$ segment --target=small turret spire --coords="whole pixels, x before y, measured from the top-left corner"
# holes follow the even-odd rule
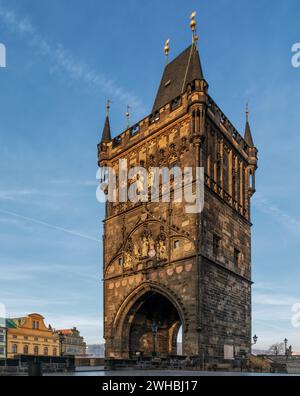
[[[110,107],[111,101],[109,100],[107,100],[106,109],[106,118],[104,127],[102,137],[101,143],[106,143],[111,141],[111,133],[109,117]]]
[[[249,147],[254,147],[254,143],[253,140],[250,126],[249,121],[249,105],[247,102],[246,107],[246,121],[245,134],[245,138],[244,136],[245,141]]]

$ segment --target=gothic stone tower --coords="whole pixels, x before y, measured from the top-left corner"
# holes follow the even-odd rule
[[[162,357],[176,355],[177,334],[182,326],[183,355],[198,356],[206,362],[224,362],[224,353],[238,355],[249,351],[251,344],[251,241],[250,200],[255,190],[255,172],[257,168],[257,150],[254,146],[247,116],[244,139],[208,94],[208,85],[204,78],[196,42],[165,67],[151,115],[150,115],[112,140],[109,119],[107,115],[101,143],[98,147],[99,166],[103,167],[110,166],[118,173],[119,159],[126,159],[129,167],[142,166],[149,170],[154,166],[205,167],[205,206],[201,214],[187,214],[183,203],[150,202],[146,203],[107,203],[104,225],[104,331],[107,358],[129,359],[138,355],[150,356],[154,353]]]

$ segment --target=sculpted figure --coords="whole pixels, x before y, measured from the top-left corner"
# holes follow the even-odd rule
[[[152,258],[156,256],[155,242],[151,236],[149,238],[149,257],[153,257]]]
[[[131,270],[133,267],[133,259],[131,255],[127,252],[125,253],[124,262],[124,269],[127,270]]]
[[[145,183],[145,179],[142,173],[143,172],[139,172],[137,176],[137,183],[136,181],[137,187],[137,193],[140,194],[144,192]]]
[[[145,235],[142,240],[142,257],[148,257],[149,247],[149,241],[147,237]]]
[[[134,257],[137,259],[139,259],[140,255],[139,248],[137,244],[134,244]]]
[[[158,251],[159,259],[162,260],[166,260],[167,258],[167,251],[165,242],[163,240],[159,240],[158,245]]]

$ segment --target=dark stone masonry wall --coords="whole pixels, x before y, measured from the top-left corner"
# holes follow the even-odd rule
[[[249,341],[251,337],[251,284],[247,281],[224,269],[216,266],[213,262],[204,259],[202,263],[203,267],[203,289],[204,289],[202,306],[204,339],[203,342],[207,361],[215,361],[224,359],[224,345],[229,345],[234,346],[235,354],[238,355],[249,350]]]

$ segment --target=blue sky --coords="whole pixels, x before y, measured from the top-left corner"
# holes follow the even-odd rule
[[[300,303],[300,273],[299,258],[300,226],[298,157],[300,140],[299,134],[300,70],[291,67],[291,46],[300,40],[299,22],[300,4],[298,0],[238,0],[217,0],[213,2],[189,0],[153,0],[149,2],[112,0],[108,2],[97,0],[0,0],[0,41],[7,47],[7,68],[0,71],[0,302],[6,305],[7,313],[12,316],[35,312],[42,313],[54,327],[78,326],[89,342],[100,342],[102,333],[101,241],[103,209],[96,201],[97,144],[101,135],[105,114],[105,102],[108,96],[112,100],[111,123],[115,136],[125,128],[126,104],[132,105],[132,123],[150,112],[165,61],[162,49],[166,38],[171,37],[171,58],[190,44],[189,16],[193,9],[197,11],[202,63],[206,79],[210,85],[210,94],[240,131],[244,130],[246,101],[250,102],[252,131],[260,156],[256,195],[253,201],[253,278],[255,282],[253,297],[253,332],[259,336],[258,348],[264,348],[287,337],[296,350],[300,350],[300,328],[294,328],[291,323],[293,304]]]

